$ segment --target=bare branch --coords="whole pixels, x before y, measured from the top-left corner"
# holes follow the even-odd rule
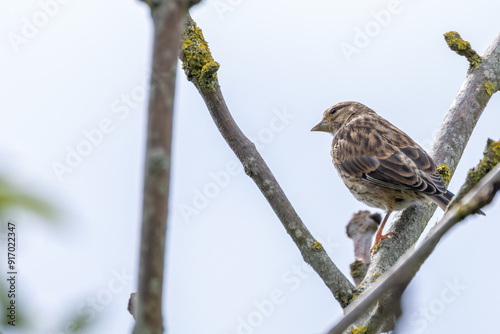
[[[353,215],[346,227],[346,231],[349,238],[353,239],[354,247],[355,261],[350,266],[352,278],[353,277],[355,284],[360,284],[364,277],[371,261],[370,256],[370,250],[372,243],[373,236],[376,232],[381,222],[381,216],[379,213],[373,214],[365,210],[364,211],[360,211]]]
[[[180,37],[183,26],[183,20],[187,11],[187,1],[180,0],[176,1],[152,0],[146,2],[150,5],[154,26],[153,73],[151,77],[151,85],[148,116],[148,129],[145,168],[142,224],[139,273],[139,282],[137,299],[133,306],[133,314],[136,320],[134,333],[158,334],[163,332],[162,300],[163,296],[163,280],[169,192],[170,178],[172,127],[173,108],[175,92],[175,81]]]
[[[381,278],[362,295],[354,300],[346,309],[347,315],[327,334],[340,334],[352,324],[356,321],[358,317],[370,309],[370,306],[386,295],[391,290],[401,285],[406,285],[413,277],[423,263],[432,252],[439,241],[446,232],[452,227],[469,215],[474,213],[479,209],[490,203],[495,196],[496,192],[500,190],[500,165],[498,165],[468,194],[454,207],[447,211],[444,217],[436,226],[433,231],[416,250],[409,251],[402,257],[398,261],[385,277]]]
[[[256,149],[254,144],[244,135],[232,117],[225,102],[218,83],[216,75],[218,64],[214,62],[200,29],[196,25],[190,17],[183,35],[181,49],[181,59],[188,78],[197,88],[204,100],[217,127],[226,141],[242,163],[246,172],[255,182],[269,203],[287,231],[299,249],[305,261],[312,266],[329,288],[342,307],[346,306],[352,297],[354,288],[352,284],[333,263],[326,253],[322,246],[311,234],[302,222],[267,165]]]

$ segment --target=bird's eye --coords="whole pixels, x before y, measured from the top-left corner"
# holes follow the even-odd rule
[[[329,113],[331,115],[332,115],[339,109],[335,108],[332,108]]]

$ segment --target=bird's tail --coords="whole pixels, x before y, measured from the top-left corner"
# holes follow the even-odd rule
[[[445,211],[450,203],[454,195],[452,192],[448,191],[446,193],[440,196],[434,196],[430,198],[437,204]]]
[[[437,204],[445,211],[453,198],[455,196],[452,192],[448,191],[446,193],[440,196],[435,196],[430,198]],[[483,211],[479,210],[475,213],[479,214],[484,215],[486,214]]]

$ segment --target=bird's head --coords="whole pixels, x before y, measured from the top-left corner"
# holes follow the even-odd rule
[[[322,118],[319,123],[314,126],[310,131],[319,131],[328,132],[335,135],[342,125],[354,115],[373,111],[361,103],[348,101],[349,102],[340,102],[329,108],[325,111]]]

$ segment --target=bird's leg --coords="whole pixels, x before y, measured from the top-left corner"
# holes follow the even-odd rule
[[[374,249],[377,244],[382,240],[389,237],[396,236],[391,232],[390,232],[384,235],[382,233],[387,220],[392,212],[392,210],[388,209],[384,218],[384,219],[379,227],[375,237],[375,241],[374,245],[371,249],[370,252],[373,252]]]

